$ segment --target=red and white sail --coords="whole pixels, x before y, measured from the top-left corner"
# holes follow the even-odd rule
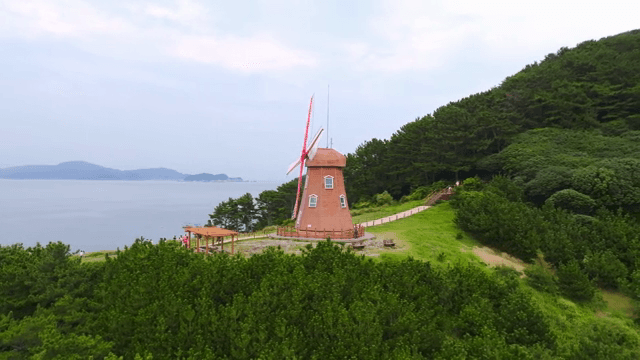
[[[292,216],[292,219],[295,219],[297,215],[301,186],[302,179],[302,175],[304,168],[305,161],[308,159],[312,159],[315,155],[318,144],[318,141],[324,129],[321,128],[314,137],[307,148],[308,133],[313,104],[313,97],[312,95],[310,103],[304,137],[302,149],[300,157],[288,167],[287,175],[290,173],[299,165],[300,167],[296,197],[296,200]]]

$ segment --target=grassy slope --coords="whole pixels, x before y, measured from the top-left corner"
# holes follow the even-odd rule
[[[446,202],[408,218],[366,229],[382,238],[394,238],[399,248],[394,251],[378,251],[381,260],[389,260],[402,259],[410,256],[417,259],[430,262],[434,265],[461,262],[477,264],[482,268],[487,269],[484,263],[475,255],[471,251],[473,247],[481,245],[457,227],[454,222],[454,212],[450,205]],[[594,319],[594,305],[586,306],[577,305],[566,299],[538,292],[531,289],[532,294],[547,314],[553,314],[555,325],[560,329],[578,329]],[[601,318],[597,321],[614,323],[620,325],[632,327],[630,317],[633,308],[629,298],[616,292],[602,291],[602,297],[608,307],[597,313]]]
[[[445,263],[460,261],[483,264],[480,259],[471,253],[472,247],[481,245],[458,229],[453,220],[455,214],[448,203],[442,203],[432,208],[404,219],[402,219],[379,226],[367,228],[369,232],[376,233],[379,237],[395,239],[399,249],[398,251],[381,253],[380,258],[399,259],[411,256],[416,259],[438,263],[444,259]],[[463,237],[456,240],[457,235]]]
[[[104,261],[105,259],[105,255],[116,256],[116,251],[108,250],[102,250],[104,251],[99,251],[87,253],[81,259],[82,263],[100,261]]]
[[[424,205],[424,200],[416,200],[400,204],[390,205],[385,206],[361,209],[351,210],[352,218],[353,223],[355,224],[378,219],[388,216],[393,215],[397,213],[409,210],[419,206]]]

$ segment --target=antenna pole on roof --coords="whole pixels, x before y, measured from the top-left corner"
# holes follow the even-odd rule
[[[329,149],[329,85],[328,83],[328,87],[327,104],[327,146]]]

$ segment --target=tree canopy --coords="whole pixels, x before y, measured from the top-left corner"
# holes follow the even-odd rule
[[[359,256],[328,241],[306,249],[301,256],[288,255],[274,248],[248,258],[223,254],[208,256],[197,254],[172,242],[162,241],[156,245],[137,240],[131,247],[102,262],[81,264],[77,257],[70,256],[67,245],[58,243],[26,249],[18,245],[0,248],[0,356],[6,358],[93,359],[176,359],[389,358],[440,359],[463,358],[582,358],[594,347],[604,352],[593,358],[605,359],[612,355],[630,359],[638,356],[639,335],[591,323],[585,330],[567,337],[561,335],[518,278],[509,273],[488,272],[471,265],[458,264],[443,268],[413,260],[378,262]],[[579,294],[582,288],[573,281],[566,286]],[[616,342],[609,338],[612,330],[616,330]],[[566,271],[577,271],[572,264]]]
[[[475,175],[487,176],[511,170],[509,163],[497,162],[493,155],[500,153],[514,141],[514,136],[533,129],[546,128],[581,130],[592,130],[604,137],[598,144],[620,142],[627,144],[625,149],[609,148],[609,151],[627,156],[634,151],[632,142],[638,143],[640,126],[640,29],[594,41],[585,41],[572,49],[564,48],[546,56],[544,60],[528,65],[515,75],[506,78],[499,86],[445,105],[433,112],[403,126],[387,140],[373,140],[365,142],[353,153],[348,155],[345,179],[350,202],[355,203],[387,189],[396,199],[410,193],[412,189],[446,178],[453,181]],[[573,158],[561,159],[552,165],[574,167],[585,161],[570,153]],[[528,177],[534,177],[542,168],[538,166],[534,170],[519,162],[519,167],[526,168]],[[607,150],[601,147],[595,157],[606,158]],[[544,158],[531,156],[534,165],[542,165]],[[589,141],[581,141],[581,148],[589,147]],[[508,149],[509,155],[517,151],[517,147]],[[562,184],[549,183],[553,187],[562,187]],[[557,188],[546,197],[563,188]]]

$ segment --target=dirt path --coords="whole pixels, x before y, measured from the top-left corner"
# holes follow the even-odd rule
[[[487,247],[479,247],[475,246],[477,247],[473,247],[472,251],[475,255],[479,257],[488,265],[492,267],[498,266],[502,265],[510,267],[520,272],[524,271],[525,265],[521,260],[514,258],[505,253],[498,254],[491,249]],[[465,251],[463,248],[461,251]]]

